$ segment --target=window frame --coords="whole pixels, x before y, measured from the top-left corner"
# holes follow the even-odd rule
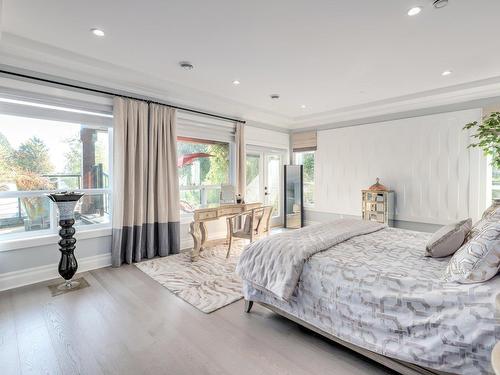
[[[112,113],[95,112],[95,108],[90,107],[79,123],[72,108],[74,106],[73,102],[65,108],[64,101],[58,102],[56,108],[45,108],[40,113],[38,105],[38,99],[31,99],[27,93],[26,98],[22,100],[23,104],[14,105],[10,102],[8,108],[4,111],[5,107],[0,106],[0,115],[23,117],[40,120],[50,120],[56,122],[67,123],[94,129],[107,130],[108,136],[108,147],[109,183],[107,188],[85,189],[72,189],[72,191],[83,193],[88,196],[107,194],[109,202],[109,222],[84,225],[75,225],[77,239],[98,237],[111,234],[113,212],[112,211],[113,187],[113,142]],[[51,201],[49,214],[50,228],[33,231],[24,231],[5,234],[0,234],[0,252],[37,246],[52,244],[59,238],[58,212],[55,206]],[[67,191],[67,189],[54,189],[52,190],[5,191],[0,191],[0,199],[13,198],[34,197],[52,193]],[[0,97],[9,97],[9,95],[0,94]],[[50,103],[51,98],[47,96],[47,102]],[[96,114],[94,122],[92,113]],[[52,112],[53,115],[46,116]]]

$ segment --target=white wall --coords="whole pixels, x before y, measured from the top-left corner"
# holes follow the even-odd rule
[[[476,220],[487,205],[486,190],[486,170],[487,162],[478,150],[467,149],[469,134],[461,129],[466,123],[481,119],[481,108],[398,120],[380,123],[327,130],[318,132],[318,149],[316,153],[315,177],[316,181],[316,196],[315,211],[359,216],[361,211],[361,190],[369,187],[377,177],[381,177],[381,182],[396,192],[396,219],[414,222],[444,224],[459,218],[470,217]]]
[[[52,244],[46,244],[39,246],[33,246],[5,251],[0,251],[0,291],[3,290],[49,279],[59,277],[57,269],[60,256],[59,246],[57,245],[58,237],[54,235]],[[111,235],[78,240],[76,244],[77,248],[75,252],[79,266],[79,272],[106,266],[111,265]]]

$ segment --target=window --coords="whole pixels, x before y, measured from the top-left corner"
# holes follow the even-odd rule
[[[295,164],[299,165],[303,165],[303,175],[304,193],[303,191],[304,199],[304,206],[313,206],[315,201],[314,198],[314,192],[315,180],[314,176],[315,172],[315,151],[306,151],[302,152],[294,152]]]
[[[260,173],[260,166],[261,162],[260,158],[260,154],[252,154],[248,153],[246,156],[246,192],[245,199],[247,203],[257,202],[261,201],[261,196],[260,192],[261,188]]]
[[[492,198],[495,199],[500,199],[500,169],[495,169],[497,168],[493,167],[492,180]]]
[[[86,194],[79,202],[75,210],[76,226],[81,226],[80,230],[110,224],[111,193],[110,186],[110,147],[111,137],[106,126],[94,126],[68,121],[61,121],[59,117],[64,116],[64,111],[52,110],[58,113],[54,117],[59,120],[46,119],[52,116],[41,116],[37,118],[32,114],[24,116],[20,115],[0,114],[0,238],[6,239],[10,238],[27,237],[42,234],[57,233],[58,227],[57,210],[46,196],[50,192],[70,190],[82,191]]]
[[[177,147],[178,157],[178,162],[181,208],[181,212],[188,213],[201,206],[208,204],[219,203],[221,184],[230,184],[230,150],[229,143],[205,140],[183,137],[178,137]]]

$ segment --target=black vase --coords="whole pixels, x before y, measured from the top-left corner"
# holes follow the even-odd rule
[[[78,287],[78,282],[72,281],[73,277],[77,271],[78,265],[76,258],[74,254],[76,241],[74,237],[75,229],[73,226],[75,222],[74,217],[74,209],[78,201],[83,195],[82,193],[66,192],[50,194],[48,196],[58,207],[60,219],[59,222],[60,227],[59,234],[61,238],[58,243],[60,247],[61,257],[58,268],[59,274],[66,280],[64,284],[60,285],[57,289],[70,289]]]

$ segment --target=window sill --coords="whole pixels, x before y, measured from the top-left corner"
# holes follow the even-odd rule
[[[22,238],[9,239],[4,241],[0,241],[0,252],[29,248],[47,245],[56,245],[60,238],[58,234],[50,233],[52,234],[33,236]],[[75,237],[78,241],[87,239],[110,236],[112,231],[110,226],[103,227],[85,230],[77,230]]]

